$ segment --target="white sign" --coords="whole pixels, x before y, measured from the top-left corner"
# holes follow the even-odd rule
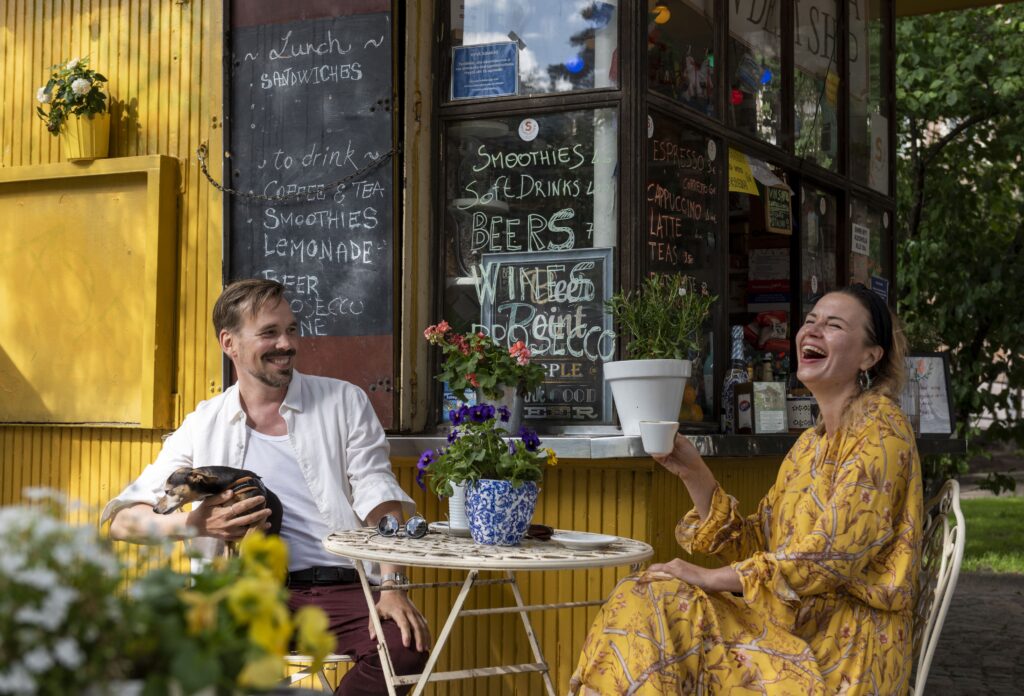
[[[854,223],[852,227],[851,249],[852,253],[866,256],[870,256],[870,229],[866,226]]]
[[[519,137],[524,141],[528,142],[534,140],[539,133],[539,124],[534,118],[526,118],[519,124],[518,131]]]

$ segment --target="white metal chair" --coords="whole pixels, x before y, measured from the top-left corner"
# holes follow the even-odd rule
[[[922,564],[915,601],[913,631],[913,653],[916,663],[914,685],[910,692],[911,696],[922,696],[936,646],[958,580],[965,544],[965,522],[959,503],[960,495],[958,482],[952,479],[945,482],[939,493],[925,505],[925,525]]]
[[[285,663],[290,667],[300,667],[301,669],[287,677],[288,684],[293,684],[305,678],[315,676],[311,669],[313,660],[311,656],[294,653],[285,656]],[[336,672],[338,664],[355,661],[351,656],[342,654],[330,654],[325,658],[322,668],[314,674],[318,679],[322,690],[333,693],[334,689],[325,671],[329,669]]]

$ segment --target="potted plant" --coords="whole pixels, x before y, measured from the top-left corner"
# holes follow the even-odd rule
[[[538,364],[531,362],[531,352],[523,341],[519,341],[505,349],[482,332],[461,334],[453,330],[446,320],[430,326],[424,330],[424,337],[433,345],[440,347],[444,358],[441,370],[436,379],[446,383],[458,395],[471,388],[477,391],[477,403],[487,401],[508,407],[510,415],[508,427],[512,431],[517,431],[521,423],[523,399],[527,393],[537,388],[543,380],[545,370]]]
[[[108,81],[103,75],[88,67],[88,58],[75,58],[65,63],[51,66],[51,74],[46,84],[38,89],[36,96],[38,103],[37,114],[46,124],[47,130],[55,136],[62,135],[66,159],[70,161],[87,160],[106,157],[108,152],[110,121],[106,94],[102,91],[102,85]]]
[[[98,696],[133,694],[242,694],[276,689],[285,675],[284,657],[291,641],[318,663],[334,650],[334,637],[328,631],[328,619],[321,609],[309,606],[290,616],[283,583],[287,568],[287,550],[281,539],[252,532],[241,542],[239,557],[218,559],[193,575],[162,566],[131,580],[110,545],[92,526],[77,526],[64,521],[68,508],[61,494],[43,489],[26,489],[27,503],[0,509],[0,617],[0,692],[54,694],[74,690]]]
[[[510,437],[505,425],[509,422],[509,411],[503,406],[496,408],[492,404],[483,403],[451,410],[450,417],[453,429],[448,438],[448,446],[436,451],[428,450],[419,458],[417,480],[422,488],[425,475],[431,492],[443,496],[452,496],[456,484],[466,484],[466,513],[470,534],[477,543],[495,545],[517,545],[527,531],[534,511],[545,464],[556,465],[557,458],[551,449],[543,449],[536,433],[525,427],[520,428],[516,437]]]
[[[617,292],[605,304],[622,331],[630,337],[623,351],[628,359],[603,363],[604,376],[611,388],[614,403],[625,435],[639,435],[639,421],[678,420],[686,381],[692,373],[690,356],[700,350],[700,331],[716,298],[697,286],[695,279],[688,276],[669,274],[651,274],[636,291]]]

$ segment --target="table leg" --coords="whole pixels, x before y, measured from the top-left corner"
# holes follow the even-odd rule
[[[447,619],[438,636],[423,671],[412,692],[412,696],[420,696],[423,692],[427,685],[438,658],[447,640],[474,583],[479,574],[478,570],[471,570],[468,574],[458,595],[451,609]]]
[[[397,696],[394,681],[395,674],[380,619],[362,561],[355,561],[355,565],[369,610],[369,615],[377,637],[378,651],[387,689],[390,696]]]
[[[547,668],[547,663],[541,651],[530,622],[526,608],[513,571],[506,571],[506,575],[510,580],[510,586],[517,604],[520,609],[519,614],[521,618],[536,662],[541,663]],[[541,674],[545,684],[549,696],[557,696],[548,670],[546,669]]]

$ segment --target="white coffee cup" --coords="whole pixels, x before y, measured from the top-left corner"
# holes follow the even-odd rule
[[[679,426],[678,421],[640,421],[639,426],[643,448],[650,455],[664,455],[669,453],[673,450],[674,439]]]

